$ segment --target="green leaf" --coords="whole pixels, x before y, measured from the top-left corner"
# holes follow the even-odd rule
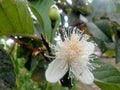
[[[33,21],[31,17],[30,12],[29,12],[27,4],[25,0],[0,0],[0,18],[1,16],[0,25],[0,34],[15,35],[33,35],[34,31],[33,26]]]
[[[96,79],[95,82],[102,90],[119,90],[120,86],[119,88],[120,84],[120,80],[119,82],[120,78],[120,71],[118,71],[113,65],[103,62],[100,58],[96,58],[92,61],[95,65],[96,64],[100,66],[95,68],[97,69],[93,70],[93,73]],[[109,88],[111,89],[108,89]]]
[[[7,88],[11,88],[15,86],[16,76],[14,70],[13,64],[10,57],[3,48],[0,47],[0,90],[3,89],[1,90],[5,89],[6,90]]]
[[[49,40],[47,41],[50,41],[50,37],[52,36],[50,36],[52,31],[50,30],[52,30],[51,25],[51,21],[50,21],[48,13],[49,13],[49,9],[53,3],[53,0],[35,0],[37,1],[32,1],[30,2],[36,10],[40,15],[42,17],[44,28],[42,29],[43,31],[44,36]],[[33,11],[33,13],[34,13],[34,12]],[[37,18],[37,15],[36,16]]]
[[[96,85],[97,85],[103,90],[120,90],[120,85],[109,83],[104,82],[100,81],[95,80],[97,81],[95,81]]]
[[[120,84],[120,80],[119,82],[120,77],[120,73],[113,65],[106,63],[104,63],[101,59],[97,58],[93,61],[93,62],[99,65],[101,67],[95,67],[97,68],[93,71],[95,78],[98,78],[96,79],[101,80],[108,83]]]
[[[95,23],[98,27],[98,29],[99,27],[101,31],[112,41],[112,36],[111,27],[108,20],[100,20],[98,21],[99,20],[95,21]]]
[[[38,11],[31,5],[29,3],[30,8],[37,19],[37,21],[43,30],[44,30],[44,23],[42,18]]]
[[[43,33],[42,30],[42,29],[38,23],[36,23],[34,24],[35,32],[36,36],[41,39],[41,34]]]
[[[87,23],[86,23],[89,30],[93,36],[94,37],[101,40],[102,41],[106,41],[107,42],[112,41],[108,38],[110,37],[105,36],[107,35],[103,33],[102,30],[99,29],[94,23],[90,22],[89,22]]]

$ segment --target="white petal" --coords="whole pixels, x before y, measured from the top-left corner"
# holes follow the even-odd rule
[[[94,80],[94,77],[92,73],[87,69],[85,69],[84,71],[83,69],[82,75],[79,76],[79,81],[80,79],[83,83],[88,84],[92,84]]]
[[[94,53],[95,47],[95,45],[94,44],[90,42],[85,41],[81,44],[83,44],[83,48],[84,48],[82,53],[84,54],[81,56],[85,56],[84,55],[88,57],[89,57],[89,55]]]
[[[94,76],[93,75],[89,70],[88,68],[82,68],[82,69],[78,66],[74,66],[73,68],[72,66],[72,70],[73,74],[77,77],[75,78],[79,79],[82,83],[87,84],[92,84],[94,80]]]
[[[45,73],[45,74],[47,81],[54,83],[55,83],[61,79],[65,74],[68,70],[68,65],[66,61],[64,60],[56,59],[50,63]]]

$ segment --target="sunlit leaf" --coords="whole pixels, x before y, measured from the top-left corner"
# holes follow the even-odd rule
[[[28,7],[25,0],[0,0],[0,18],[1,16],[0,23],[0,34],[15,35],[32,35],[34,32],[33,27],[33,23],[30,13],[28,9]]]

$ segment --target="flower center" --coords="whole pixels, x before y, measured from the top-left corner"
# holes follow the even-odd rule
[[[65,40],[65,43],[67,48],[66,52],[67,51],[66,53],[68,53],[67,56],[67,61],[70,62],[73,60],[74,60],[79,57],[82,49],[81,46],[79,39],[80,37],[76,34],[72,34],[71,38],[69,39],[71,40]]]

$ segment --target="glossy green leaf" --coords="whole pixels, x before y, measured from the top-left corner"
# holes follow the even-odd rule
[[[120,80],[119,82],[120,77],[120,73],[113,65],[106,63],[104,63],[101,59],[97,58],[94,60],[94,63],[98,64],[100,67],[97,67],[93,72],[96,79],[101,80],[108,83],[120,84]]]
[[[3,48],[0,47],[0,90],[4,90],[5,89],[6,90],[7,88],[11,88],[15,86],[16,76],[14,70],[13,64],[10,57]]]
[[[93,70],[93,73],[96,79],[95,82],[102,90],[108,90],[106,89],[111,90],[119,90],[120,86],[119,88],[120,84],[120,80],[119,82],[120,78],[120,71],[119,71],[112,65],[108,63],[103,62],[100,58],[96,57],[92,62],[97,65],[99,66],[95,68],[97,69]],[[112,87],[111,88],[111,89],[108,88]]]
[[[25,0],[0,0],[0,18],[1,16],[0,23],[0,34],[15,35],[33,35],[34,32],[33,27],[33,21],[31,17],[30,12],[29,12],[27,4]]]

